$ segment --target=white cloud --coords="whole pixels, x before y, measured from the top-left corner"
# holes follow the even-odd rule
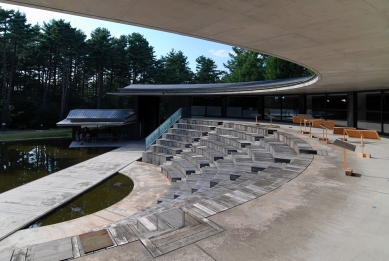
[[[210,53],[215,56],[220,57],[229,57],[229,53],[231,52],[228,51],[223,49],[219,50],[215,50],[212,49],[208,51],[210,52]]]

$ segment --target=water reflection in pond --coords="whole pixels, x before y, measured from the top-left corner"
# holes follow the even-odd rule
[[[94,188],[90,190],[68,203],[62,206],[48,215],[28,227],[31,228],[49,225],[70,220],[94,213],[98,211],[106,208],[126,197],[133,189],[133,181],[128,177],[121,174],[116,174]]]
[[[19,142],[8,142],[0,144],[0,193],[22,185],[50,174],[66,168],[104,153],[112,150],[112,148],[89,148],[69,149],[70,139],[48,139],[46,140],[34,140]]]
[[[50,139],[48,140],[34,140],[19,142],[9,142],[0,144],[0,193],[4,192],[48,175],[104,153],[113,150],[113,148],[87,148],[69,149],[70,139]],[[48,225],[73,219],[87,215],[109,207],[127,196],[133,190],[133,181],[129,178],[120,174],[116,174],[100,184],[64,205],[47,215],[30,226],[31,227],[36,227]]]

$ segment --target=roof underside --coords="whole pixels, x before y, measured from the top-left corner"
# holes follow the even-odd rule
[[[97,110],[89,109],[78,109],[74,110],[71,110],[68,115],[67,118],[57,123],[58,126],[111,126],[119,126],[129,124],[135,122],[137,118],[135,113],[131,110],[127,109],[119,110],[109,109],[105,110],[95,109]]]
[[[329,92],[381,89],[389,88],[389,5],[387,0],[357,0],[321,1],[297,0],[293,1],[271,0],[195,0],[118,0],[114,1],[98,0],[53,0],[49,1],[33,0],[0,0],[5,2],[118,22],[172,32],[241,47],[282,58],[302,65],[314,71],[318,76],[318,80],[309,85],[304,85],[294,88],[275,90],[280,93]]]

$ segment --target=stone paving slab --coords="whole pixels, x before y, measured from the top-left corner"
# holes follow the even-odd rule
[[[112,151],[75,165],[19,187],[0,194],[0,240],[33,222],[54,209],[86,191],[117,172],[134,161],[140,158],[143,149],[138,146],[133,147],[130,145]]]

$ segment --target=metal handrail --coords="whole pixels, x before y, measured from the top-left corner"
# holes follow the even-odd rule
[[[159,138],[175,123],[182,117],[182,108],[180,108],[163,123],[149,135],[145,138],[145,150],[146,150]]]

